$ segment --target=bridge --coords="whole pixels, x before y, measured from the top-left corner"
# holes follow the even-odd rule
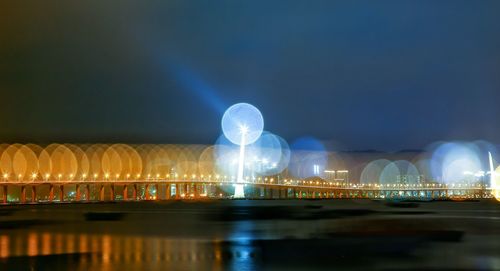
[[[135,145],[115,144],[111,145],[99,144],[51,144],[44,147],[32,144],[0,144],[0,203],[7,204],[115,201],[228,199],[234,196],[236,179],[233,172],[221,171],[215,146],[191,145]],[[250,176],[242,177],[246,199],[266,199],[361,198],[384,199],[415,199],[419,200],[446,199],[489,198],[499,190],[493,190],[482,180],[464,182],[459,180],[454,184],[445,184],[423,178],[414,165],[410,174],[405,167],[413,165],[408,161],[400,170],[394,165],[380,178],[382,167],[373,167],[372,162],[365,166],[360,178],[344,179],[340,182],[332,182],[328,176],[314,176],[303,179],[290,173],[286,167],[280,172],[266,175],[253,172],[253,167],[248,168],[247,172]],[[298,153],[294,159],[301,170],[307,171],[309,153]],[[409,177],[406,181],[400,178],[402,174]],[[377,174],[363,174],[368,171],[372,173],[374,168]],[[331,167],[342,163],[337,160]]]
[[[6,204],[49,203],[82,202],[178,200],[229,199],[233,196],[235,182],[225,180],[161,179],[145,179],[143,180],[120,180],[108,181],[104,180],[86,181],[47,181],[23,182],[9,181],[0,183],[1,203]],[[324,181],[300,180],[281,180],[267,179],[262,181],[252,182],[248,181],[243,182],[246,198],[251,199],[340,199],[345,198],[390,199],[433,200],[454,199],[458,200],[492,198],[492,189],[482,185],[468,186],[460,184],[447,185],[430,183],[413,185],[395,184],[382,185],[374,184],[341,184]]]

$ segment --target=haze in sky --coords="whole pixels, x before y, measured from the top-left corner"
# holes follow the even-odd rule
[[[250,102],[261,110],[265,118],[265,128],[291,141],[302,136],[311,136],[330,142],[335,148],[352,150],[369,149],[391,150],[421,148],[436,140],[483,139],[498,143],[500,139],[500,75],[499,1],[293,1],[285,1],[99,1],[62,2],[58,1],[3,1],[0,6],[0,140],[6,142],[28,142],[47,143],[55,141],[74,142],[214,143],[221,131],[220,120],[225,109],[236,102]]]

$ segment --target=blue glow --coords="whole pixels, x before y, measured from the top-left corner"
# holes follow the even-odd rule
[[[315,176],[318,177],[323,177],[328,161],[328,157],[324,145],[318,140],[312,137],[303,137],[294,141],[291,146],[291,154],[289,170],[292,175],[298,178],[307,178]]]
[[[222,113],[227,106],[217,94],[217,92],[214,88],[210,86],[203,80],[191,70],[186,67],[179,65],[169,64],[170,70],[173,74],[178,84],[179,84],[184,88],[192,92],[202,101],[208,104],[208,105],[219,113]]]
[[[245,162],[244,169],[244,177],[267,176],[277,174],[281,172],[287,167],[290,160],[290,150],[286,141],[278,136],[268,132],[264,132],[259,139],[246,147],[244,158]],[[214,146],[213,156],[218,172],[231,176],[236,176],[237,166],[239,158],[239,146],[231,142],[222,134],[216,142]]]
[[[247,103],[238,103],[227,109],[223,116],[221,125],[224,135],[233,143],[239,145],[241,144],[242,134],[245,134],[244,141],[244,145],[252,144],[254,142],[259,138],[263,131],[264,126],[264,122],[261,112],[255,107]]]
[[[260,175],[273,175],[282,172],[288,165],[290,158],[290,151],[288,145],[285,140],[269,132],[263,132],[260,138],[252,144],[248,146],[248,154],[246,160],[252,167],[252,172],[257,173]]]
[[[473,183],[479,180],[475,175],[485,170],[481,164],[479,148],[473,144],[462,142],[453,142],[449,143],[440,144],[433,153],[432,158],[432,172],[435,179],[444,183]]]

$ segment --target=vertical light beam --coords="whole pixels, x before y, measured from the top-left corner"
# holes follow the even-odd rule
[[[242,184],[244,181],[243,177],[244,165],[245,148],[246,142],[246,135],[248,131],[248,129],[245,125],[240,128],[241,136],[240,145],[239,160],[238,165],[237,180],[237,184],[235,184],[235,192],[234,197],[237,198],[243,198],[245,197],[244,192],[244,185]]]

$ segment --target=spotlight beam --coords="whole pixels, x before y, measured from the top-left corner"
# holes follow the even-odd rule
[[[234,197],[237,198],[243,198],[245,197],[244,193],[244,189],[242,184],[244,181],[243,177],[244,165],[245,147],[246,135],[248,131],[248,127],[246,125],[242,125],[240,128],[241,137],[240,144],[240,148],[238,164],[237,179],[237,183],[240,183],[235,185],[235,192]]]

